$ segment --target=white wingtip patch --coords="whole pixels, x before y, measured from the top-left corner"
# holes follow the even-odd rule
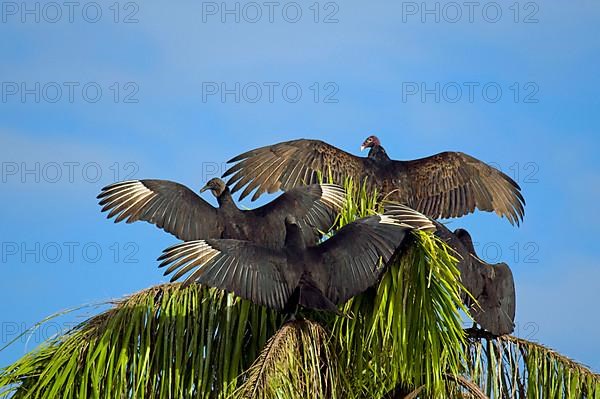
[[[144,185],[140,180],[131,180],[116,183],[105,188],[101,193],[101,204],[104,204],[102,211],[114,210],[113,213],[109,214],[110,217],[116,216],[118,221],[121,215],[128,216],[129,210],[143,202],[144,205],[154,198],[157,194]],[[124,204],[128,204],[124,209],[117,209],[124,206]]]
[[[175,273],[173,278],[178,278],[192,270],[185,270],[188,266],[193,264],[193,269],[201,269],[222,252],[214,248],[204,240],[196,240],[175,245],[164,250],[162,255],[158,260],[163,260],[159,267],[163,267],[169,265],[173,265],[167,270],[166,274]],[[192,271],[189,277],[196,273]]]
[[[386,214],[380,215],[381,219],[381,223],[396,224],[416,230],[431,231],[435,231],[436,227],[428,217],[413,209],[404,205],[394,205],[390,207],[386,207]]]
[[[379,223],[384,224],[400,225],[399,221],[395,218],[391,216],[383,214],[381,216],[380,214],[380,219]]]
[[[346,194],[345,190],[341,187],[337,185],[331,184],[320,184],[322,192],[321,200],[328,206],[333,209],[338,210],[342,208],[346,200]]]

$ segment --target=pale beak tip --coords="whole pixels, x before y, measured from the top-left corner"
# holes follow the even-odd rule
[[[360,151],[362,152],[366,147],[363,145],[360,146]]]

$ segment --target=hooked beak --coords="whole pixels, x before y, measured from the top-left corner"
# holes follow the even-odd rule
[[[360,151],[362,152],[366,147],[364,144],[360,146]]]
[[[201,188],[199,192],[202,193],[212,188],[207,184],[208,185],[206,185],[202,188]]]

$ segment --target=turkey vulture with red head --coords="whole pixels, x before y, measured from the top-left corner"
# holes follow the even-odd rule
[[[435,234],[447,243],[458,255],[459,262],[457,266],[460,270],[462,283],[478,303],[474,303],[471,297],[464,292],[462,298],[472,317],[483,329],[496,336],[513,333],[514,325],[516,298],[513,275],[507,263],[489,264],[477,256],[470,234],[465,229],[458,229],[452,232],[442,224],[435,222],[436,230]]]
[[[286,235],[283,248],[273,249],[248,241],[209,239],[182,243],[163,250],[160,267],[169,266],[164,275],[174,272],[171,282],[187,274],[186,283],[197,282],[232,292],[257,304],[276,309],[296,310],[297,304],[308,308],[338,312],[337,305],[362,292],[377,282],[386,264],[395,253],[411,230],[435,230],[434,225],[427,217],[405,206],[396,206],[386,209],[386,214],[371,216],[357,220],[341,228],[330,238],[316,246],[310,247],[303,237],[302,228],[293,217],[285,217]]]
[[[332,183],[343,185],[346,177],[350,177],[356,182],[366,182],[369,191],[377,190],[386,199],[404,204],[434,219],[457,217],[479,210],[493,212],[518,225],[523,218],[525,202],[517,183],[505,174],[469,155],[459,152],[444,152],[417,160],[399,161],[390,159],[377,137],[371,135],[364,142],[360,149],[369,148],[368,157],[358,157],[319,140],[298,139],[252,150],[235,157],[228,162],[235,164],[226,171],[223,177],[231,176],[228,183],[233,193],[245,187],[239,198],[242,199],[255,190],[253,201],[265,192],[272,193],[281,189],[285,191],[300,185],[318,182],[320,172],[324,177],[332,176]]]
[[[344,188],[330,184],[316,184],[298,187],[288,191],[264,206],[251,210],[240,210],[235,204],[228,188],[221,179],[213,178],[199,192],[210,190],[217,199],[219,207],[215,208],[186,186],[168,180],[135,180],[120,182],[104,187],[98,197],[103,211],[109,211],[108,218],[116,216],[115,223],[124,220],[128,223],[140,220],[147,221],[185,241],[215,238],[247,240],[270,247],[278,248],[284,245],[286,231],[284,221],[287,216],[294,217],[301,228],[306,242],[313,245],[331,228],[339,211],[345,203],[346,198]]]

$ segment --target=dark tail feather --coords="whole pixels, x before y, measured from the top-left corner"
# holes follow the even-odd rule
[[[323,294],[322,291],[313,284],[309,282],[303,281],[299,288],[299,304],[305,307],[314,309],[319,310],[328,311],[336,313],[337,315],[341,315],[341,313],[336,305]]]

